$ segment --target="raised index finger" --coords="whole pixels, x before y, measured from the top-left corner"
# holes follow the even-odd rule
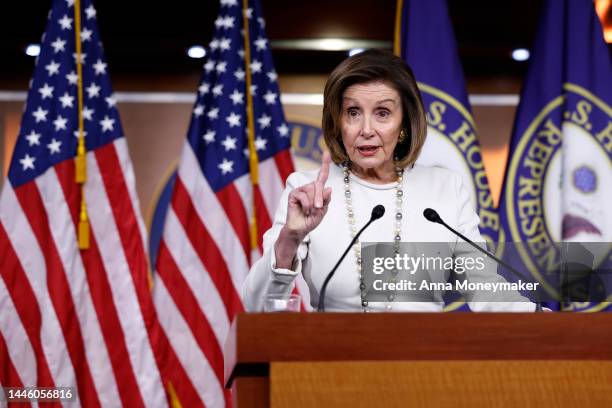
[[[325,151],[323,154],[322,163],[322,165],[316,180],[320,185],[322,187],[324,186],[328,178],[331,159],[329,152]]]
[[[315,188],[315,208],[323,208],[323,190],[329,174],[329,168],[331,159],[328,152],[324,152],[322,162],[322,166],[319,172],[316,180],[314,184]]]

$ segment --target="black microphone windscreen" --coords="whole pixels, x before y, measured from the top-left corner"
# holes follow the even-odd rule
[[[433,209],[429,208],[426,208],[423,213],[424,217],[428,220],[435,223],[441,223],[442,221],[440,217],[437,212]]]
[[[371,218],[372,220],[376,220],[380,218],[384,215],[385,211],[385,207],[384,206],[379,204],[380,205],[375,206],[372,211]]]

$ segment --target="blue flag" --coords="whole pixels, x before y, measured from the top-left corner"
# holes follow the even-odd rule
[[[428,126],[426,143],[418,160],[419,164],[444,167],[461,174],[465,185],[471,193],[472,203],[480,218],[480,232],[487,241],[491,243],[498,241],[499,220],[490,191],[466,89],[463,71],[460,62],[452,26],[445,0],[399,0],[398,8],[400,28],[396,27],[396,51],[412,68],[422,95],[427,114]]]
[[[500,208],[500,218],[507,240],[527,243],[519,248],[514,260],[541,280],[550,296],[559,291],[559,287],[548,283],[555,276],[546,276],[550,266],[559,261],[559,246],[554,242],[612,242],[612,107],[612,67],[608,49],[603,39],[602,30],[591,0],[547,0],[544,6],[529,67],[515,121]],[[610,307],[606,302],[586,302],[579,304],[575,302],[559,306],[565,309],[578,310],[603,310]],[[612,264],[610,247],[595,255],[595,267],[609,269]]]
[[[427,112],[428,124],[427,140],[418,162],[422,164],[446,167],[462,175],[464,183],[472,193],[472,201],[481,219],[480,228],[481,234],[490,242],[496,241],[499,227],[499,222],[490,191],[465,85],[464,75],[459,58],[451,22],[445,0],[432,0],[426,1],[407,0],[398,2],[401,7],[401,32],[396,42],[402,57],[411,67],[417,80]]]

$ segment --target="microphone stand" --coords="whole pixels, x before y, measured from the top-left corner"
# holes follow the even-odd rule
[[[342,255],[333,268],[327,276],[323,283],[320,293],[317,309],[318,312],[325,312],[324,300],[325,300],[326,289],[331,279],[335,273],[340,264],[343,260],[352,246],[353,246],[363,231],[374,221],[380,218],[384,215],[385,210],[382,205],[377,205],[373,210],[370,220],[365,224],[353,238],[348,246]]]
[[[459,232],[454,229],[444,222],[435,210],[426,214],[430,210],[429,208],[424,211],[425,218],[431,222],[438,223],[442,225],[455,234],[461,238],[479,251],[495,260],[497,262],[509,270],[518,277],[526,281],[531,282],[531,280],[526,277],[520,272],[493,254],[479,246]],[[542,307],[541,302],[539,299],[535,302],[536,306],[536,312],[542,312]]]

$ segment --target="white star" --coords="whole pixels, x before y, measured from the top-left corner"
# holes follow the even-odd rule
[[[234,72],[234,75],[238,81],[243,81],[245,77],[245,72],[240,68]]]
[[[213,119],[217,119],[218,117],[219,109],[217,108],[212,108],[207,114],[207,115],[211,120]]]
[[[201,84],[198,89],[199,94],[202,95],[206,94],[209,92],[210,86],[208,83],[205,82]]]
[[[107,73],[106,72],[107,64],[105,63],[100,59],[98,59],[96,63],[93,65],[96,75],[103,74]]]
[[[266,105],[267,104],[275,104],[276,102],[277,94],[270,91],[269,91],[263,96],[265,100]]]
[[[255,146],[257,151],[265,149],[268,141],[267,140],[260,137],[257,137],[255,141]]]
[[[240,126],[240,123],[241,115],[235,114],[237,113],[232,112],[227,118],[226,116],[226,121],[227,121],[230,127]]]
[[[65,50],[65,47],[66,41],[58,37],[51,45],[53,47],[54,51],[54,53],[57,53]]]
[[[227,7],[236,6],[237,4],[237,0],[221,0],[221,6],[229,6]]]
[[[265,21],[262,17],[258,17],[257,20],[260,25],[260,27],[264,28],[265,26]]]
[[[108,131],[106,130],[113,131],[114,129],[114,124],[115,120],[110,118],[106,115],[105,115],[104,119],[100,121],[100,125],[102,126],[102,132]]]
[[[115,106],[117,102],[113,95],[108,96],[110,97],[106,97],[104,98],[107,104],[109,109]]]
[[[71,7],[74,6],[74,1],[76,0],[65,0],[67,4],[67,7]]]
[[[224,158],[222,163],[218,165],[218,167],[221,171],[223,175],[230,173],[233,171],[233,161],[230,161]]]
[[[251,74],[252,72],[253,74],[261,72],[262,64],[262,63],[255,59],[256,60],[253,60],[250,66],[251,70]]]
[[[224,146],[226,151],[233,150],[237,149],[236,148],[236,143],[237,139],[235,138],[233,138],[228,135],[225,139],[221,142],[223,146]]]
[[[73,20],[71,19],[66,15],[64,15],[63,18],[58,21],[58,22],[61,26],[62,30],[70,29]]]
[[[194,116],[199,117],[204,113],[204,106],[199,104],[193,109],[193,112]]]
[[[88,87],[86,89],[89,98],[99,97],[99,92],[101,88],[94,83],[92,81],[92,84]]]
[[[80,136],[79,130],[78,129],[73,132],[73,135],[78,139]],[[85,131],[83,131],[83,137],[86,137],[87,136],[87,132]]]
[[[206,72],[210,72],[214,69],[216,64],[215,61],[212,60],[208,60],[204,65],[204,70],[205,68]]]
[[[56,61],[52,61],[47,65],[45,67],[46,71],[47,70],[50,77],[54,75],[59,73],[60,64],[55,62]]]
[[[251,19],[252,18],[253,8],[247,8],[246,13],[248,19]]]
[[[66,79],[68,80],[69,84],[76,85],[78,81],[78,75],[73,71],[70,72],[70,73],[66,75]]]
[[[214,38],[213,38],[210,43],[209,46],[211,49],[211,50],[215,50],[220,47],[219,46],[220,44],[218,39]]]
[[[64,94],[64,95],[59,98],[59,100],[61,103],[63,108],[72,107],[73,107],[74,97],[70,96],[66,91]]]
[[[85,59],[87,55],[86,53],[81,53],[80,56],[75,53],[73,53],[73,57],[75,61],[75,63],[85,65]]]
[[[215,132],[211,130],[208,130],[203,136],[203,138],[207,144],[214,142],[215,138]]]
[[[231,49],[231,40],[228,38],[222,38],[220,41],[220,49],[223,51],[227,51]]]
[[[222,88],[223,90],[223,84],[219,84],[215,86],[214,85],[212,93],[216,96],[221,96],[223,93]]]
[[[39,142],[41,135],[42,134],[36,133],[33,129],[29,134],[25,136],[28,141],[29,145],[30,146],[37,145],[41,144]]]
[[[270,82],[272,82],[276,81],[278,77],[276,72],[275,71],[271,71],[266,74],[268,77]]]
[[[236,89],[237,90],[234,90],[232,94],[229,96],[232,101],[234,105],[237,104],[243,104],[243,100],[244,94],[240,92]]]
[[[281,126],[277,127],[277,131],[278,131],[281,137],[285,137],[288,135],[289,129],[285,123],[284,122]]]
[[[228,16],[226,16],[224,20],[223,25],[226,29],[229,29],[234,27],[234,17]]]
[[[243,148],[243,153],[245,156],[245,157],[249,158],[250,156],[250,152],[249,148],[245,148],[244,150]]]
[[[253,43],[255,44],[258,51],[261,51],[266,49],[267,45],[267,39],[261,37],[257,37],[259,38]]]
[[[92,116],[94,112],[94,110],[89,108],[85,106],[82,111],[83,118],[87,120],[93,120],[93,118]]]
[[[52,143],[47,144],[48,149],[50,150],[50,154],[59,153],[60,153],[60,147],[62,143],[61,141],[57,141],[54,137],[51,142]]]
[[[223,16],[219,16],[215,21],[215,23],[214,23],[216,28],[220,28],[224,26],[224,24],[225,18]]]
[[[39,106],[37,110],[33,112],[32,113],[35,118],[36,122],[37,123],[41,121],[46,121],[46,115],[48,114],[48,110],[44,110]]]
[[[81,32],[81,38],[83,42],[90,41],[93,33],[92,31],[86,28],[84,28]]]
[[[24,158],[19,160],[22,165],[22,170],[25,170],[29,168],[33,170],[34,170],[34,163],[36,159],[37,158],[29,156],[29,154],[26,154]]]
[[[245,55],[245,52],[243,48],[242,48],[237,51],[237,52],[241,59],[244,59]]]
[[[60,130],[66,130],[67,119],[62,117],[61,115],[58,115],[56,119],[53,122],[55,129],[56,132]]]
[[[250,93],[252,96],[256,96],[257,90],[257,85],[251,85],[250,88]]]
[[[258,119],[257,120],[262,130],[269,126],[271,121],[271,117],[265,114],[264,114]]]
[[[85,18],[90,19],[95,17],[97,13],[93,5],[90,5],[85,11],[87,17]]]
[[[215,70],[216,68],[217,73],[222,73],[226,72],[226,67],[227,63],[225,62],[218,62],[220,63],[217,63]]]
[[[47,98],[47,97],[52,98],[54,87],[50,87],[46,82],[44,85],[44,86],[38,89],[39,93],[40,93],[43,100]]]

